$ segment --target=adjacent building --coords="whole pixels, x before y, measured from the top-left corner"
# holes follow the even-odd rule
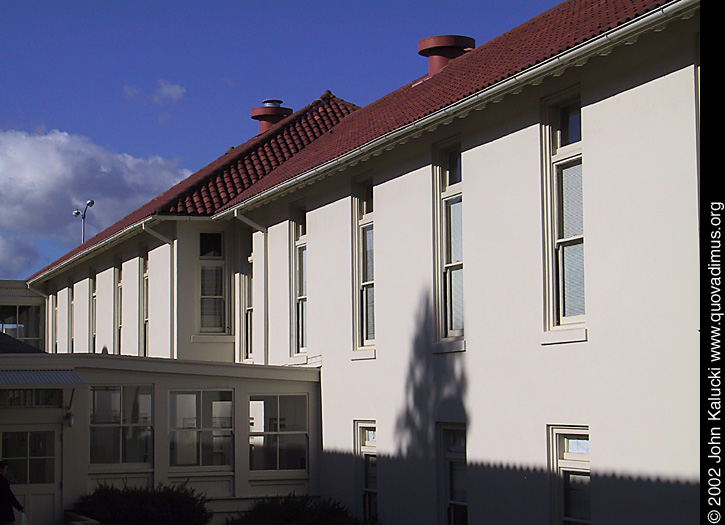
[[[296,112],[271,99],[252,111],[261,132],[29,278],[26,285],[45,305],[42,355],[3,356],[0,362],[0,454],[27,465],[27,486],[19,491],[33,513],[53,502],[54,518],[98,483],[188,483],[207,492],[218,519],[263,495],[309,492],[339,499],[361,516],[387,524],[536,523],[693,523],[699,515],[699,0],[569,0],[479,47],[469,36],[445,35],[420,40],[422,76],[362,109],[328,92]]]

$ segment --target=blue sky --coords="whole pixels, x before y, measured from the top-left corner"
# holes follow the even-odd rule
[[[417,54],[418,39],[439,34],[464,34],[481,44],[555,5],[558,0],[418,1],[178,1],[67,1],[0,0],[0,279],[28,277],[80,242],[81,223],[71,212],[91,198],[97,203],[87,214],[86,237],[90,237],[173,184],[254,135],[258,129],[249,112],[266,98],[277,98],[296,110],[328,91],[361,107],[427,72],[427,60]]]

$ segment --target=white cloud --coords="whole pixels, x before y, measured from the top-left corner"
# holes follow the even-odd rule
[[[79,243],[81,227],[80,219],[71,215],[74,209],[83,207],[88,199],[95,199],[95,206],[89,209],[86,218],[86,238],[89,238],[190,174],[190,171],[178,168],[177,161],[154,157],[143,159],[111,152],[80,136],[54,130],[44,134],[32,134],[13,130],[0,132],[0,246],[0,278],[25,278]]]
[[[166,100],[176,101],[182,99],[186,93],[186,88],[183,87],[177,84],[173,84],[165,80],[159,79],[157,84],[157,88],[154,94],[153,98],[155,102],[160,102]]]

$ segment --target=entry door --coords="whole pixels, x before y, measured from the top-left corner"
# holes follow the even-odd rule
[[[61,452],[60,439],[61,427],[57,425],[51,426],[18,426],[8,430],[0,428],[0,456],[9,463],[8,476],[13,492],[24,507],[30,523],[54,525],[62,523],[61,474]]]

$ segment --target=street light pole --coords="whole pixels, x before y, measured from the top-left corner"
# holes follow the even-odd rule
[[[84,210],[81,213],[80,209],[77,209],[72,212],[74,216],[80,216],[82,221],[82,238],[81,243],[84,243],[85,239],[85,221],[86,215],[88,208],[93,206],[95,204],[94,200],[87,200]]]

